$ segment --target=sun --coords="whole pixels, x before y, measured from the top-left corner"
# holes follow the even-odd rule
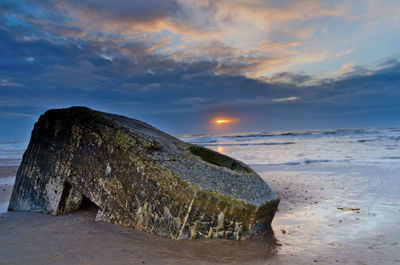
[[[233,123],[238,121],[238,119],[234,118],[217,118],[210,121],[210,122],[217,125],[223,125]]]
[[[220,124],[226,123],[230,123],[233,121],[229,120],[216,120],[215,123]]]

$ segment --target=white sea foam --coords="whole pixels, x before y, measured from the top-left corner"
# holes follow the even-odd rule
[[[28,142],[24,141],[22,142],[0,142],[0,159],[6,159],[10,160],[21,159],[24,152],[28,144]]]

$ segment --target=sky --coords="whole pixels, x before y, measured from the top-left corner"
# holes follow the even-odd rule
[[[73,106],[87,106],[97,110],[119,114],[142,120],[174,135],[255,131],[400,126],[400,1],[396,0],[289,0],[281,1],[242,0],[175,0],[115,0],[111,1],[91,0],[1,0],[0,5],[0,141],[28,140],[35,121],[45,110]],[[230,123],[212,123],[218,119],[234,121]]]

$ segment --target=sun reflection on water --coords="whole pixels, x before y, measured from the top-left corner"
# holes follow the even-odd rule
[[[217,148],[217,152],[220,152],[218,153],[224,154],[225,152],[225,147],[219,146]]]

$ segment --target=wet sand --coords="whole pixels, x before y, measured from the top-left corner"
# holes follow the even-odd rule
[[[316,264],[400,264],[400,180],[400,166],[385,167],[374,165],[359,166],[342,164],[311,164],[302,166],[252,166],[282,199],[279,208],[272,225],[273,233],[259,235],[247,241],[210,240],[174,241],[116,225],[93,222],[94,210],[88,210],[55,217],[50,215],[19,212],[0,213],[0,264]],[[5,183],[13,180],[8,173],[2,173],[0,180],[0,201],[9,200],[11,185]]]
[[[276,254],[268,262],[273,264],[400,264],[400,194],[400,166],[386,166],[367,164],[360,166],[342,164],[338,165],[324,164],[319,165],[254,167],[278,194],[281,198],[279,209],[272,224],[276,239],[281,245]]]

